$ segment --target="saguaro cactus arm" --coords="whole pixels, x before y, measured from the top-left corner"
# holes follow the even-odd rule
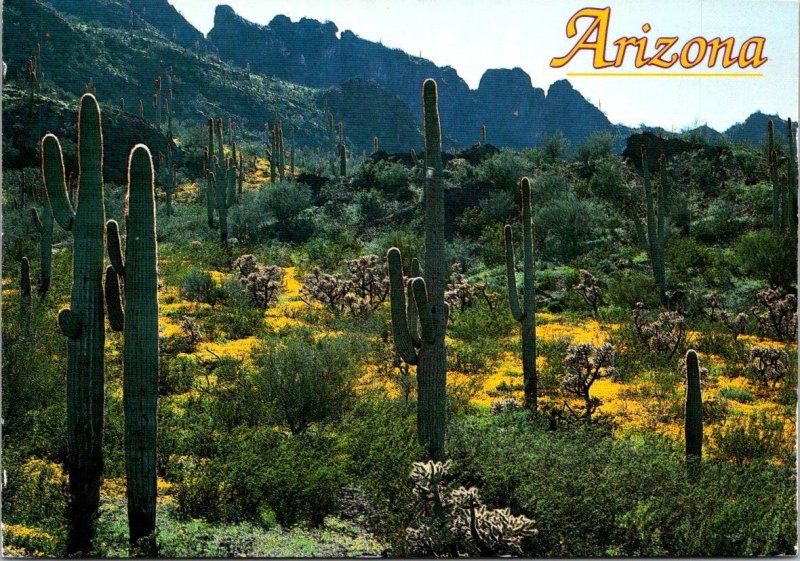
[[[437,331],[437,327],[433,317],[429,303],[426,285],[423,278],[419,277],[413,279],[412,284],[415,305],[419,321],[422,337],[426,342],[431,343],[435,342]]]
[[[390,284],[391,321],[394,344],[399,356],[407,363],[413,365],[417,364],[418,357],[409,326],[408,308],[417,307],[412,301],[406,302],[406,294],[404,289],[402,264],[400,251],[393,247],[388,251],[387,256]]]
[[[35,208],[31,208],[31,214],[33,226],[37,233],[43,233],[44,228],[37,209]]]
[[[49,132],[42,140],[41,148],[42,162],[42,175],[44,185],[52,210],[55,219],[64,230],[71,230],[75,217],[75,212],[69,199],[65,179],[63,157],[59,139]]]
[[[57,322],[62,333],[67,337],[71,339],[75,339],[79,337],[82,330],[82,326],[80,318],[68,308],[64,308],[59,311],[57,318]]]
[[[110,261],[113,268],[117,275],[124,276],[125,268],[124,260],[121,246],[118,223],[114,220],[109,220],[106,224],[107,250]]]
[[[507,288],[509,304],[513,316],[516,321],[521,321],[523,314],[519,298],[516,280],[515,259],[515,252],[513,242],[513,231],[511,225],[505,225],[504,232],[506,263]]]
[[[108,266],[105,273],[105,282],[104,291],[107,309],[109,324],[114,332],[122,332],[124,328],[124,311],[121,300],[120,286],[117,273],[112,266]]]

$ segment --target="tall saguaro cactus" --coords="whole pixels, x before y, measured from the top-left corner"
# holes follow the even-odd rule
[[[102,446],[104,391],[104,347],[105,343],[103,277],[105,215],[102,172],[103,150],[100,109],[94,95],[86,94],[81,97],[78,121],[78,155],[80,188],[77,206],[74,210],[68,198],[60,143],[56,136],[47,133],[42,142],[42,167],[45,186],[55,219],[61,227],[73,233],[73,279],[70,307],[59,311],[58,323],[67,340],[67,365],[66,388],[68,443],[67,466],[70,496],[68,554],[88,554],[91,550],[99,504],[99,493],[103,467]]]
[[[36,208],[31,208],[32,219],[34,228],[39,235],[40,255],[40,282],[38,291],[41,298],[45,297],[50,287],[52,271],[53,216],[52,211],[46,193],[38,192],[36,197],[41,200],[41,212]]]
[[[344,144],[339,144],[339,173],[343,178],[347,176],[347,160],[346,149]]]
[[[695,480],[699,474],[702,457],[703,423],[703,416],[699,362],[696,351],[689,350],[685,358],[687,374],[687,380],[685,406],[685,440],[687,473],[690,480]]]
[[[106,272],[106,297],[112,329],[124,331],[123,371],[123,400],[125,415],[125,458],[127,481],[129,536],[131,545],[139,547],[145,552],[153,553],[154,543],[156,496],[156,454],[158,375],[158,339],[157,254],[153,164],[149,149],[140,143],[132,149],[129,160],[126,220],[126,241],[124,257],[121,248],[118,225],[113,219],[107,223],[108,254],[112,265]],[[124,278],[125,310],[121,304],[118,277]]]
[[[660,185],[654,196],[651,182],[646,150],[642,143],[641,150],[647,225],[646,234],[648,251],[650,258],[655,282],[659,289],[662,300],[664,299],[666,286],[665,269],[665,258],[664,254],[666,223],[665,200],[667,180],[666,164],[663,154],[659,160],[660,166]]]
[[[794,233],[797,227],[797,191],[798,187],[797,182],[798,173],[797,164],[797,156],[794,130],[791,119],[787,119],[788,157],[787,183],[786,196],[786,227],[790,233]]]
[[[525,176],[520,182],[522,214],[523,260],[523,302],[520,306],[516,278],[516,264],[513,240],[513,231],[511,225],[505,225],[504,230],[506,261],[508,298],[513,317],[521,324],[524,394],[526,408],[535,413],[538,406],[537,348],[536,333],[535,275],[533,249],[533,228],[531,212],[530,180]]]
[[[781,212],[782,207],[784,206],[782,188],[779,179],[779,174],[777,158],[777,152],[775,147],[774,128],[774,124],[771,118],[768,122],[768,134],[767,151],[768,171],[772,188],[772,226],[773,232],[778,233],[783,229],[783,220],[784,216]]]
[[[446,413],[446,385],[447,363],[445,337],[449,309],[444,300],[447,277],[444,240],[444,195],[437,85],[433,79],[427,79],[423,84],[423,104],[427,172],[424,188],[425,222],[425,258],[424,277],[411,278],[404,287],[400,251],[392,247],[387,254],[391,293],[392,327],[395,347],[403,360],[417,367],[418,396],[417,409],[418,438],[430,459],[442,460],[444,456]]]

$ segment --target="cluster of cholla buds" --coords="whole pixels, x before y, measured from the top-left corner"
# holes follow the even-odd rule
[[[233,266],[234,273],[244,288],[253,305],[266,309],[282,287],[283,277],[283,269],[275,265],[263,265],[259,263],[255,256],[249,254],[241,256],[234,261]]]
[[[756,297],[758,305],[751,308],[751,312],[759,324],[765,336],[773,337],[782,340],[791,341],[795,339],[797,332],[797,297],[793,294],[783,295],[778,289],[765,289],[757,293]]]
[[[346,274],[328,274],[315,267],[306,275],[300,295],[301,299],[309,305],[314,301],[322,304],[335,313],[347,311],[355,317],[377,309],[388,297],[389,289],[388,275],[385,262],[376,255],[366,255],[346,262]]]
[[[596,316],[600,305],[602,301],[602,293],[600,283],[596,277],[586,270],[580,270],[581,280],[578,284],[573,285],[572,289],[582,296],[586,303],[591,306],[594,316]]]
[[[581,398],[584,402],[584,410],[581,416],[589,420],[602,402],[596,398],[590,396],[591,387],[597,379],[608,377],[617,377],[617,371],[614,366],[615,356],[615,351],[612,344],[606,343],[598,347],[586,342],[585,344],[571,345],[568,349],[563,362],[566,374],[562,387],[565,391]]]
[[[637,302],[632,312],[632,317],[634,328],[639,338],[650,350],[672,358],[685,342],[686,334],[685,318],[676,312],[668,311],[660,313],[654,321],[650,321],[647,317],[643,302]]]
[[[789,371],[789,356],[784,350],[777,348],[756,346],[751,349],[749,356],[750,370],[754,378],[759,381],[762,385],[767,386],[771,383],[776,383],[786,377]]]
[[[411,478],[414,484],[414,494],[419,502],[419,513],[417,522],[405,531],[410,550],[415,554],[427,556],[472,556],[493,557],[505,555],[524,555],[523,541],[537,533],[534,522],[525,516],[514,516],[509,509],[489,509],[483,504],[478,489],[461,487],[450,490],[447,483],[451,462],[437,462],[415,463],[412,469]]]
[[[746,328],[748,321],[748,316],[743,313],[735,313],[727,309],[716,291],[711,292],[702,296],[701,301],[703,312],[710,321],[714,322],[718,321],[722,323],[731,334],[735,340],[743,333]]]
[[[474,285],[470,284],[464,275],[461,263],[455,262],[452,266],[451,273],[444,296],[445,300],[449,305],[451,311],[456,310],[460,312],[472,307],[475,303],[476,299],[476,289]]]

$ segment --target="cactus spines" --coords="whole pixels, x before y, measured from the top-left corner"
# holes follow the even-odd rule
[[[32,309],[32,296],[30,270],[30,265],[27,257],[22,257],[20,267],[20,299],[19,320],[24,332],[28,332],[30,328],[30,324]]]
[[[84,94],[81,99],[78,122],[78,151],[80,194],[77,207],[74,211],[67,195],[60,144],[55,136],[49,134],[43,139],[42,162],[44,184],[57,222],[65,229],[73,232],[73,279],[70,308],[59,312],[58,323],[67,338],[67,374],[66,378],[68,445],[67,464],[70,497],[68,550],[70,554],[87,553],[91,550],[99,504],[99,492],[103,468],[102,446],[104,391],[104,315],[103,274],[105,218],[102,171],[103,149],[100,110],[94,95]]]
[[[339,144],[339,174],[343,177],[347,177],[347,160],[346,149],[344,144]]]
[[[537,357],[535,287],[535,274],[533,250],[533,228],[531,212],[530,180],[525,176],[520,182],[522,215],[523,259],[523,302],[520,306],[516,277],[516,262],[513,241],[513,231],[511,225],[505,225],[504,232],[507,285],[509,303],[514,319],[521,324],[524,394],[526,408],[535,413],[538,406],[538,379],[536,365]]]
[[[128,167],[128,181],[126,219],[126,241],[124,261],[108,268],[106,274],[106,294],[109,310],[109,320],[113,329],[122,329],[124,342],[123,365],[123,401],[125,413],[125,454],[128,494],[129,539],[131,544],[152,553],[154,544],[156,492],[156,459],[158,351],[157,251],[153,164],[149,149],[140,143],[131,150]],[[107,227],[109,234],[109,253],[112,263],[122,260],[119,244],[118,227],[114,221],[109,221]],[[120,271],[124,279],[125,311],[122,310],[117,275]]]
[[[446,416],[446,386],[447,364],[445,337],[449,309],[443,298],[447,280],[444,247],[444,194],[442,174],[441,141],[437,87],[435,80],[427,79],[423,84],[423,107],[426,148],[425,160],[428,171],[425,180],[425,259],[424,278],[414,276],[404,287],[400,252],[395,248],[388,250],[387,259],[389,264],[393,331],[396,335],[395,346],[402,358],[411,364],[416,364],[418,388],[417,417],[418,438],[429,459],[443,460]]]
[[[692,480],[696,479],[699,473],[702,457],[703,425],[703,415],[699,363],[696,351],[689,350],[685,358],[687,374],[685,409],[685,432],[686,464],[688,476]]]

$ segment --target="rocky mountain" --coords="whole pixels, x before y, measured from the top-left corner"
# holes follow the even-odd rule
[[[773,120],[775,127],[775,132],[776,142],[782,146],[787,146],[787,133],[788,129],[787,120],[777,115],[768,115],[759,111],[750,115],[741,123],[737,123],[725,131],[724,136],[730,141],[736,143],[749,143],[754,146],[762,146],[766,141],[766,133],[769,120]],[[792,124],[795,136],[797,133],[797,124],[796,122]]]
[[[231,7],[223,5],[216,8],[214,27],[207,36],[223,60],[256,72],[308,86],[322,88],[336,86],[351,78],[371,79],[406,103],[416,117],[420,117],[420,85],[426,77],[434,77],[439,84],[441,120],[444,128],[460,145],[469,145],[478,139],[481,124],[487,125],[492,144],[517,148],[536,145],[543,136],[559,133],[576,143],[595,131],[616,131],[606,117],[565,80],[554,83],[547,92],[533,86],[529,75],[519,68],[487,70],[477,90],[471,90],[453,68],[437,66],[428,60],[360,38],[350,31],[339,31],[335,24],[306,18],[294,23],[287,16],[278,15],[266,26],[255,24],[237,15]]]

